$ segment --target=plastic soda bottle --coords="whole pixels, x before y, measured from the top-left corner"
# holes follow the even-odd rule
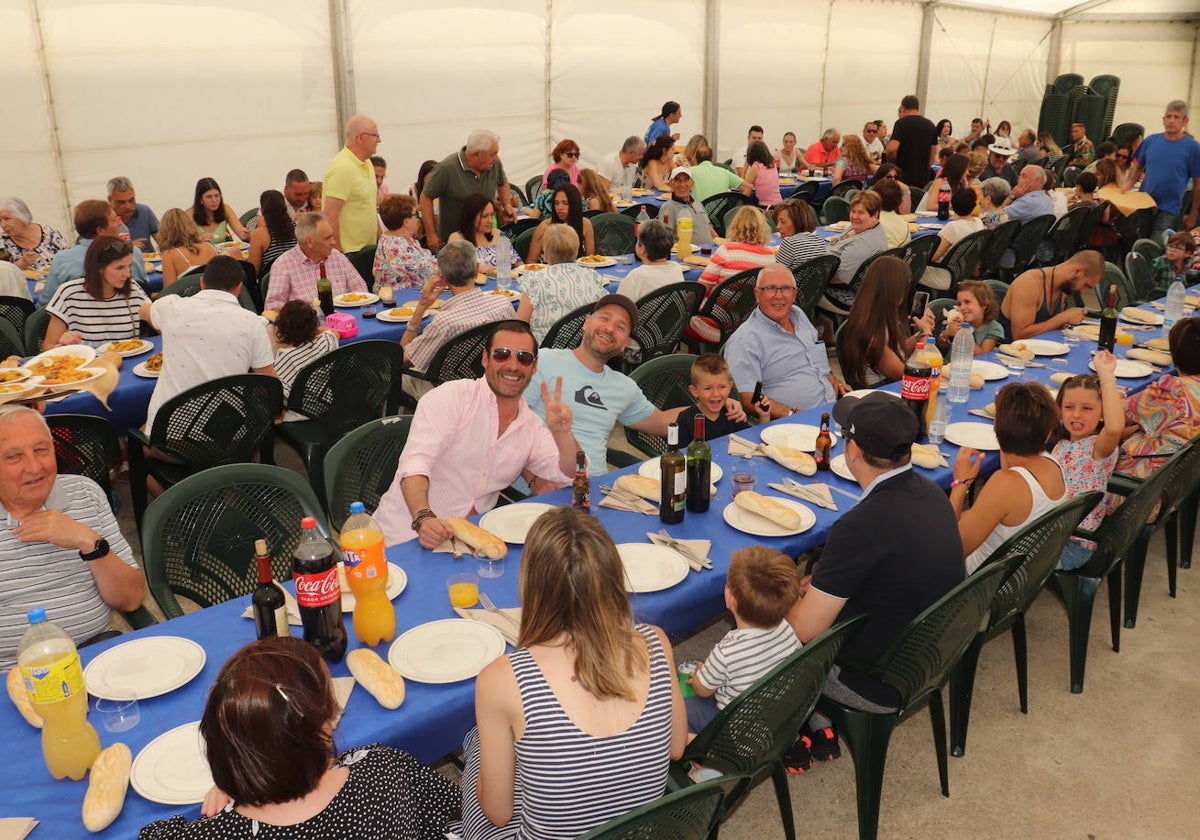
[[[691,255],[691,243],[693,232],[693,219],[690,215],[681,215],[676,224],[676,233],[677,239],[676,248],[679,259],[683,260]]]
[[[926,336],[924,343],[926,357],[931,369],[928,408],[927,406],[926,427],[932,421],[941,380],[941,371],[945,360],[933,336]]]
[[[350,515],[341,529],[340,540],[348,584],[355,597],[353,624],[356,636],[364,645],[373,646],[393,639],[395,634],[395,612],[386,592],[388,573],[384,552],[384,535],[377,523],[366,513],[363,502],[357,501],[350,504]]]
[[[55,624],[47,622],[44,608],[33,608],[26,613],[29,625],[18,646],[18,662],[25,687],[34,708],[42,718],[42,748],[47,767],[53,777],[81,780],[93,763],[101,748],[98,734],[87,720],[88,696],[85,689],[81,664],[76,648],[70,636]]]
[[[333,547],[318,531],[314,516],[301,519],[302,537],[293,552],[293,577],[305,641],[313,645],[328,662],[338,663],[344,657],[347,641],[342,612],[341,593]]]

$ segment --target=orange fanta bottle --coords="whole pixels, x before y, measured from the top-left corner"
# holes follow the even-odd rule
[[[355,597],[353,624],[356,636],[363,645],[374,646],[392,640],[395,634],[395,613],[387,594],[388,569],[384,554],[384,536],[382,530],[370,515],[366,514],[363,503],[355,501],[350,506],[350,513],[339,535],[348,584]]]

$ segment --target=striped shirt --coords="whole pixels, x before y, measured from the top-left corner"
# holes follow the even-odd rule
[[[824,241],[815,232],[800,232],[787,237],[782,240],[775,258],[776,262],[793,270],[802,263],[820,257],[826,256],[828,252]]]
[[[573,837],[663,795],[667,777],[671,736],[671,684],[675,676],[670,672],[661,643],[652,628],[638,624],[637,629],[645,639],[650,651],[649,689],[645,705],[637,721],[625,731],[612,737],[594,737],[578,729],[558,702],[540,669],[526,648],[508,654],[519,687],[525,720],[524,735],[516,742],[516,786],[513,817],[505,827],[495,827],[483,814],[474,793],[479,751],[468,751],[468,767],[464,774],[464,835],[467,840],[493,840],[510,837],[519,840],[559,840]]]
[[[310,341],[294,347],[286,346],[278,348],[275,355],[274,366],[283,387],[285,402],[289,395],[295,379],[300,370],[320,357],[337,349],[339,342],[338,334],[330,330],[322,330]]]
[[[699,279],[703,283],[712,287],[742,271],[762,267],[775,262],[775,251],[766,245],[728,241],[719,246]]]
[[[263,254],[260,273],[260,277],[270,271],[278,258],[296,246],[297,242],[294,235],[284,240],[272,238],[269,243]]]
[[[785,620],[772,628],[749,627],[732,630],[723,637],[697,671],[697,679],[704,687],[715,691],[717,707],[723,709],[726,705],[799,648],[800,644],[791,626]]]
[[[99,300],[86,291],[83,278],[78,278],[60,285],[45,310],[63,321],[67,330],[78,334],[83,343],[94,346],[108,341],[134,338],[139,335],[140,325],[139,306],[151,301],[138,283],[130,281],[130,294],[127,298],[119,294],[107,300]]]
[[[13,527],[18,523],[1,507],[5,516],[0,521],[0,670],[7,670],[16,664],[17,647],[27,625],[26,612],[33,607],[44,607],[48,619],[58,625],[78,644],[108,629],[110,609],[101,599],[88,563],[82,562],[76,548],[64,548],[44,542],[34,543],[22,542],[13,535]],[[92,529],[109,542],[111,550],[130,566],[137,568],[130,547],[121,533],[104,493],[91,479],[75,475],[58,475],[44,505],[46,509],[59,510],[68,517]]]

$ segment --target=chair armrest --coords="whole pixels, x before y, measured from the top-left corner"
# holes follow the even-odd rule
[[[130,428],[127,433],[129,438],[137,441],[145,448],[149,448],[151,445],[148,436],[139,428]]]
[[[623,450],[608,448],[606,454],[606,460],[617,467],[622,468],[637,464],[644,460],[634,455]]]

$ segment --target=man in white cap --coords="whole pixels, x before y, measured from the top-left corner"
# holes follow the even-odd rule
[[[679,220],[689,216],[692,220],[692,243],[697,245],[712,244],[717,237],[703,204],[693,198],[693,181],[690,168],[684,166],[677,166],[671,172],[668,180],[673,196],[664,202],[660,209],[658,218],[671,230],[675,230]]]

